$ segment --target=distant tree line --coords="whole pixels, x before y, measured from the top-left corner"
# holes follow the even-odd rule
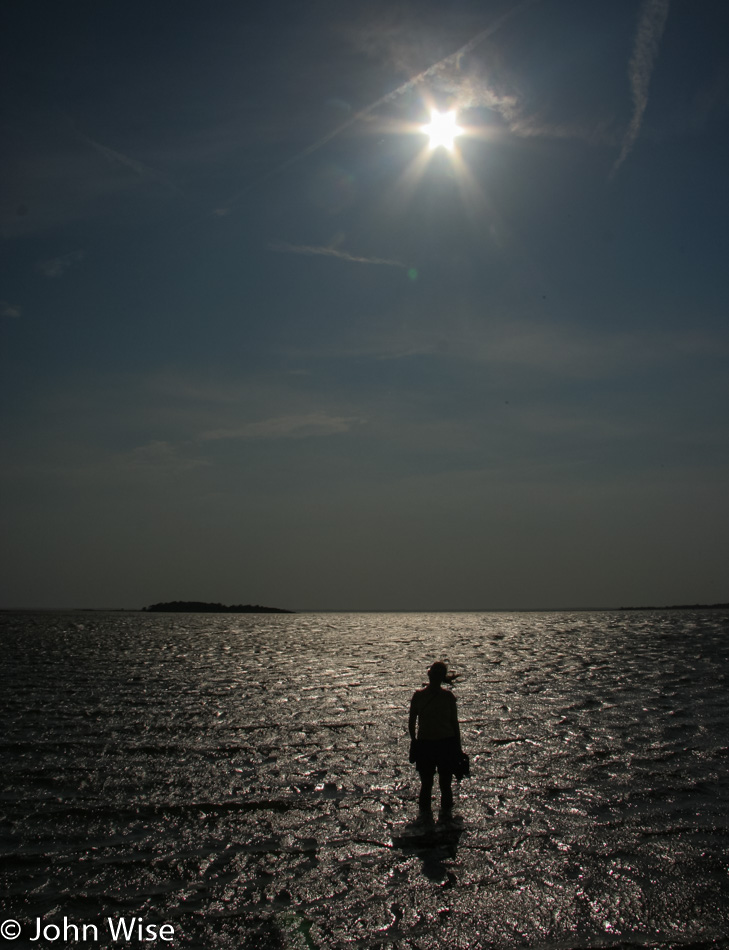
[[[174,601],[170,602],[157,603],[142,609],[147,612],[199,612],[222,613],[293,613],[291,611],[280,608],[257,605],[226,605],[219,603],[213,603],[193,601]]]

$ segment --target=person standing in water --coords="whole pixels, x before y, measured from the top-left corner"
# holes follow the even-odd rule
[[[411,700],[409,716],[409,730],[411,741],[410,760],[415,762],[421,781],[419,807],[422,812],[431,811],[431,799],[435,773],[438,771],[442,811],[451,811],[453,804],[452,780],[454,764],[461,752],[461,742],[456,700],[452,692],[442,688],[444,683],[453,683],[455,675],[449,674],[445,662],[435,662],[428,671],[429,684],[424,688],[416,691]]]

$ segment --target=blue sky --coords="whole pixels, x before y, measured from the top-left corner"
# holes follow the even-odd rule
[[[726,601],[729,557],[727,467],[729,58],[726,53],[729,7],[686,0],[579,0],[253,5],[234,2],[29,3],[5,6],[2,16],[3,126],[0,299],[2,346],[2,607],[137,606],[171,598],[266,603],[300,609],[500,609]],[[452,151],[430,148],[422,129],[432,108],[454,109],[463,132]]]

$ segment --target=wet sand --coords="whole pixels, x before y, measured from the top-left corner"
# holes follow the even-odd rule
[[[727,856],[729,615],[721,610],[641,613],[241,615],[48,614],[3,616],[2,639],[7,675],[2,705],[4,778],[2,841],[4,916],[17,919],[25,930],[14,946],[60,946],[28,939],[36,923],[97,923],[103,937],[108,916],[174,925],[174,947],[499,947],[725,946],[729,929]],[[417,822],[417,776],[408,760],[407,705],[435,658],[444,658],[464,675],[455,690],[473,776],[461,784],[450,821]]]

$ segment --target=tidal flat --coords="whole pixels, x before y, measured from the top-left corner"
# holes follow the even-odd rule
[[[106,921],[135,918],[156,929],[173,926],[175,948],[432,948],[729,947],[729,702],[729,611],[608,612],[231,615],[115,613],[7,613],[0,617],[5,682],[0,705],[4,778],[2,837],[2,916],[19,921],[24,931],[14,946],[53,946],[31,941],[37,921],[108,927]],[[417,819],[417,775],[408,761],[407,711],[410,698],[434,659],[444,659],[461,675],[454,688],[472,775],[458,786],[454,815],[446,821]]]

